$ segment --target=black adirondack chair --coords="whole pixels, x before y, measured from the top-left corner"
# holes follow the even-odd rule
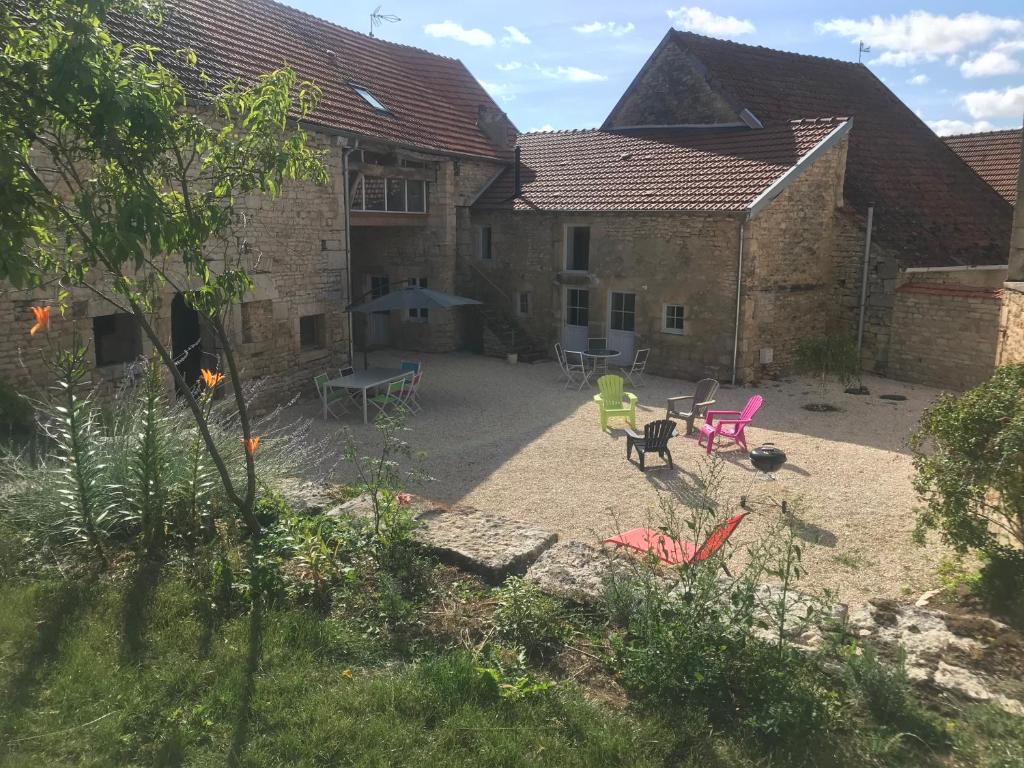
[[[665,418],[679,418],[686,422],[686,435],[688,436],[693,433],[695,420],[702,417],[710,405],[715,404],[715,396],[720,385],[715,379],[704,379],[698,382],[694,395],[668,398],[668,404]]]
[[[633,448],[637,450],[640,471],[645,471],[645,453],[655,453],[668,463],[669,468],[673,468],[673,461],[668,445],[669,439],[673,436],[675,429],[675,423],[667,419],[652,422],[645,425],[643,436],[629,429],[626,430],[627,442],[627,460],[631,459]]]

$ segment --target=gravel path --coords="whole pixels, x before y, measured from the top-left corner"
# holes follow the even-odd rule
[[[606,435],[599,430],[593,386],[579,392],[561,388],[555,363],[511,366],[500,360],[473,355],[415,355],[424,362],[421,414],[410,420],[409,443],[426,454],[426,470],[435,479],[418,490],[425,496],[451,503],[465,504],[557,531],[562,537],[594,542],[625,527],[646,524],[659,507],[659,498],[681,483],[691,482],[705,454],[692,437],[672,440],[676,470],[670,470],[652,456],[646,475],[625,460],[625,436],[619,428]],[[822,399],[816,387],[804,381],[769,382],[757,388],[722,388],[717,407],[739,409],[753,393],[763,394],[766,402],[747,433],[750,446],[772,440],[788,453],[788,463],[773,482],[758,481],[745,453],[728,442],[719,451],[725,462],[723,487],[726,503],[736,504],[740,494],[796,501],[804,547],[805,584],[834,590],[841,600],[856,604],[872,596],[914,595],[935,585],[935,568],[944,551],[937,543],[920,548],[909,539],[914,522],[911,460],[902,443],[939,390],[866,376],[870,396],[847,395],[832,384],[825,399],[843,409],[834,413],[811,413],[800,406]],[[639,396],[638,425],[664,416],[664,402],[669,395],[693,393],[693,383],[649,376],[644,387],[633,389]],[[764,512],[749,516],[732,537],[739,546],[755,541],[768,523]],[[362,441],[375,442],[375,433],[353,414],[341,420]],[[374,352],[372,365],[396,364],[400,357]],[[325,434],[338,426],[315,419],[315,430]],[[903,395],[907,400],[898,402],[879,399],[882,394]],[[312,404],[296,407],[311,416],[317,409]],[[343,469],[335,479],[348,480]]]

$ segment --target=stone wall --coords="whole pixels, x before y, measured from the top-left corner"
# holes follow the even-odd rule
[[[446,292],[456,292],[457,210],[468,205],[495,176],[502,166],[484,161],[456,160],[438,157],[436,161],[436,180],[428,185],[428,215],[414,226],[352,226],[353,293],[356,299],[368,291],[370,275],[388,276],[392,291],[405,286],[410,279],[427,278],[427,287]],[[402,349],[436,352],[452,351],[463,346],[463,316],[474,310],[431,311],[425,321],[404,311],[393,311],[387,321],[387,338],[384,344]],[[361,348],[364,338],[366,318],[356,316],[356,342]]]
[[[515,318],[534,336],[547,341],[549,347],[562,338],[565,291],[569,286],[590,290],[590,336],[605,335],[609,326],[608,307],[610,291],[630,292],[636,295],[635,349],[651,348],[649,370],[658,374],[685,377],[728,376],[731,368],[739,223],[734,216],[672,213],[630,214],[604,213],[574,214],[473,210],[460,230],[460,256],[474,261],[460,271],[468,291],[483,296],[498,294],[512,312],[517,292],[530,293],[530,315]],[[565,226],[584,225],[591,227],[589,274],[565,274]],[[668,334],[662,330],[663,304],[682,304],[685,310],[683,335]],[[493,260],[480,260],[475,247],[476,227],[491,225]]]
[[[609,120],[610,127],[645,125],[712,124],[739,122],[738,110],[710,87],[705,71],[700,62],[687,55],[674,43],[663,45],[659,55],[654,56],[614,111]]]
[[[1004,284],[1001,320],[1001,340],[998,363],[1002,365],[1013,363],[1024,363],[1024,282],[1008,282]]]
[[[975,386],[990,376],[997,361],[1000,337],[1001,289],[1006,276],[1003,270],[963,270],[905,273],[895,291],[888,369],[889,376],[903,380],[959,390]]]
[[[797,343],[833,325],[849,326],[850,316],[834,305],[834,290],[837,269],[833,257],[837,206],[841,205],[846,153],[846,138],[822,155],[757,216],[746,225],[744,284],[738,366],[740,379],[747,381],[784,374],[792,369]],[[772,363],[762,364],[762,351],[771,350]]]
[[[347,302],[346,248],[343,217],[344,187],[340,182],[341,150],[329,136],[312,133],[310,143],[327,151],[332,180],[326,187],[298,181],[283,186],[281,197],[274,201],[256,196],[241,202],[243,214],[230,242],[214,244],[207,255],[212,269],[224,268],[225,250],[232,259],[241,251],[257,287],[228,319],[228,327],[238,351],[240,365],[247,379],[267,378],[262,394],[277,399],[310,385],[311,377],[320,371],[336,368],[348,360],[349,325],[342,309]],[[0,317],[5,320],[0,329],[0,377],[29,394],[36,394],[51,381],[42,351],[49,345],[70,344],[75,335],[90,346],[95,361],[94,319],[117,311],[86,288],[72,290],[64,318],[54,313],[49,334],[29,340],[30,305],[54,302],[54,290],[16,291],[9,288],[0,295]],[[163,292],[152,321],[164,341],[171,343],[171,309],[175,291],[169,287]],[[299,332],[300,316],[322,314],[320,345],[314,349],[300,350]],[[122,363],[95,367],[92,378],[96,383],[114,385],[126,376],[130,366]],[[219,367],[219,350],[205,331],[201,348],[193,350],[204,367]],[[141,353],[149,356],[152,347],[142,336]]]

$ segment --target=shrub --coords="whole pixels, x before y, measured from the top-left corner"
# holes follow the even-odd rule
[[[926,411],[909,443],[913,451],[915,471],[914,487],[926,504],[919,511],[916,535],[922,540],[927,530],[937,530],[944,541],[960,553],[976,551],[990,562],[989,585],[1020,583],[1024,578],[1024,399],[1024,363],[1000,367],[988,381],[958,396],[946,395]]]
[[[496,633],[502,640],[524,648],[528,655],[535,658],[558,647],[564,639],[565,633],[561,605],[545,594],[536,585],[514,576],[508,578],[502,586],[493,591],[498,602],[492,620]]]

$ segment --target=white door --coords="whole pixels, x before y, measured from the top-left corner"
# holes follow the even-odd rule
[[[390,311],[370,313],[367,317],[367,346],[372,347],[388,346],[389,339]],[[375,275],[368,278],[368,291],[372,300],[389,293],[389,279],[387,275],[379,276]]]
[[[589,290],[577,288],[565,288],[565,295],[562,340],[563,347],[570,351],[586,351],[588,342],[590,295]]]
[[[618,292],[611,292],[609,298],[608,347],[619,352],[618,356],[609,360],[610,364],[624,366],[632,364],[634,356],[636,308],[636,295],[632,293]]]

